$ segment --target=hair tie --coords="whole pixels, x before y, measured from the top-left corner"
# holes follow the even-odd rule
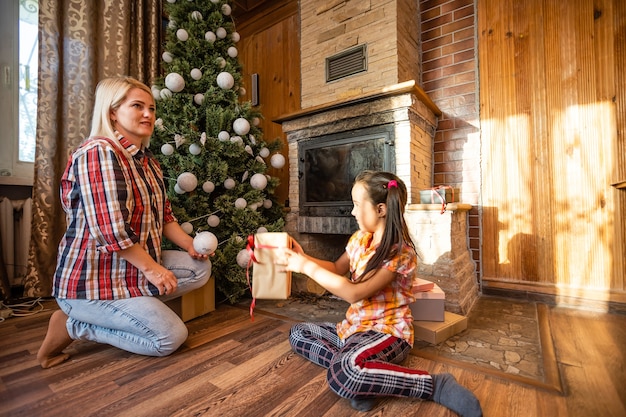
[[[395,180],[390,180],[387,185],[387,187],[388,189],[393,188],[397,188],[398,186],[397,181]]]

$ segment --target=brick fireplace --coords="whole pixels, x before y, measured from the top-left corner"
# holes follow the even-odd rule
[[[441,112],[419,85],[421,69],[419,47],[416,35],[419,31],[419,14],[415,0],[384,0],[375,2],[370,0],[300,0],[301,33],[301,111],[281,117],[274,121],[281,124],[288,143],[289,179],[289,209],[286,228],[310,255],[333,260],[343,252],[347,239],[356,229],[356,224],[349,213],[315,215],[306,207],[301,187],[303,155],[299,153],[303,144],[377,128],[390,132],[390,144],[393,155],[393,170],[407,185],[409,196],[406,218],[423,261],[420,267],[420,276],[438,283],[446,293],[446,308],[450,311],[467,314],[478,295],[473,263],[467,245],[467,212],[471,206],[459,204],[450,206],[446,213],[440,215],[440,206],[420,204],[419,190],[433,187],[433,140]],[[342,51],[363,44],[367,45],[367,70],[329,83],[325,79],[324,59]],[[323,292],[312,280],[295,278],[294,289]]]

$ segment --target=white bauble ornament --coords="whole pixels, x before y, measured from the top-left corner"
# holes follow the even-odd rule
[[[204,192],[209,193],[213,192],[215,188],[215,187],[214,183],[210,181],[206,181],[205,183],[204,181],[202,188]]]
[[[233,130],[239,135],[246,135],[250,130],[250,123],[244,118],[237,118],[233,123]]]
[[[172,93],[169,89],[165,88],[161,90],[160,90],[159,94],[162,100],[163,99],[167,99],[172,97]]]
[[[215,42],[217,38],[215,33],[211,31],[207,31],[205,34],[205,40],[211,43],[213,43]]]
[[[234,58],[238,56],[238,51],[236,47],[232,46],[230,47],[229,47],[227,51],[228,55],[232,58]]]
[[[204,20],[202,14],[198,11],[193,11],[191,14],[192,19],[197,22]]]
[[[239,244],[244,242],[244,239],[240,236],[235,236],[235,239],[234,237],[235,242]]]
[[[206,141],[206,132],[202,132],[202,134],[200,136],[200,141],[203,146],[205,145]]]
[[[185,86],[185,82],[183,78],[180,74],[176,73],[171,73],[166,76],[165,80],[165,84],[167,88],[171,91],[175,93],[182,91]]]
[[[245,96],[246,94],[246,89],[244,87],[240,87],[238,91],[240,96]]]
[[[261,156],[257,156],[255,159],[259,162],[265,165],[266,164],[264,160]]]
[[[220,218],[216,215],[210,215],[207,219],[207,224],[212,227],[217,227],[220,223]]]
[[[200,69],[196,68],[195,68],[190,71],[190,76],[195,80],[200,80],[202,77],[202,72]]]
[[[223,27],[219,27],[216,31],[216,36],[220,39],[224,39],[227,35],[227,31]]]
[[[248,266],[250,259],[250,254],[247,249],[242,249],[237,255],[236,257],[236,261],[238,265],[242,268],[246,268]]]
[[[173,60],[173,56],[170,52],[166,51],[162,54],[163,61],[167,63],[171,63]]]
[[[251,147],[249,146],[251,145],[246,145],[245,148],[244,148],[246,152],[252,156],[253,156],[253,151]]]
[[[231,89],[234,85],[234,79],[232,75],[230,73],[226,72],[222,72],[218,74],[217,79],[217,83],[219,87],[225,90]]]
[[[230,139],[230,135],[229,132],[225,131],[220,131],[218,135],[218,139],[221,141],[227,141]]]
[[[242,183],[245,182],[249,175],[249,171],[246,170],[242,176],[242,180],[241,181]]]
[[[265,189],[267,185],[267,179],[264,174],[258,173],[255,174],[251,176],[250,183],[251,185],[254,189],[261,190]]]
[[[241,146],[243,146],[243,139],[239,136],[234,136],[230,139],[232,143],[235,143]]]
[[[174,189],[176,193],[180,195],[185,194],[185,191],[181,189],[179,185],[177,184],[176,183]]]
[[[194,102],[198,105],[202,105],[202,102],[203,104],[205,98],[204,94],[200,93],[198,93],[194,95]]]
[[[217,4],[221,1],[219,0],[212,0],[210,1],[214,4]]]
[[[209,255],[213,253],[216,249],[218,245],[218,241],[215,235],[210,232],[205,231],[199,233],[194,237],[193,242],[193,247],[198,253],[203,254]]]
[[[181,224],[181,228],[186,232],[184,233],[191,234],[193,231],[193,227],[191,223],[189,222],[185,222]]]
[[[177,184],[183,191],[188,192],[195,190],[198,182],[196,176],[192,173],[188,172],[184,172],[178,176],[177,180]]]
[[[187,41],[189,36],[187,31],[186,30],[181,28],[177,30],[176,35],[179,40],[185,42],[183,41]]]
[[[254,117],[252,121],[253,125],[258,127],[260,123],[260,119],[258,117]]]
[[[167,0],[168,3],[174,4],[176,1],[177,0]]]
[[[193,155],[199,155],[201,152],[201,148],[198,144],[194,143],[189,146],[189,152]]]
[[[170,19],[168,23],[168,28],[171,29],[175,29],[177,26],[177,22],[175,20],[171,19]]]
[[[217,59],[216,57],[216,62],[218,66],[222,69],[225,68],[226,64],[227,64],[226,60],[222,57],[218,57]]]
[[[266,228],[262,226],[257,229],[257,233],[266,233],[268,232],[267,228]]]
[[[151,89],[152,94],[154,99],[156,100],[160,99],[160,91],[158,87],[156,86],[152,86]]]
[[[165,127],[164,127],[162,118],[158,118],[155,122],[155,128],[161,131],[165,130]]]
[[[239,42],[240,38],[240,34],[237,32],[233,32],[231,35],[231,40],[235,43]]]
[[[228,16],[230,15],[232,11],[231,7],[227,4],[223,4],[221,8],[222,13],[226,16]]]
[[[161,153],[166,156],[169,156],[173,154],[174,152],[174,148],[171,144],[167,143],[161,146]]]
[[[270,155],[270,151],[267,147],[263,147],[260,151],[259,154],[261,157],[266,158]]]
[[[248,138],[253,145],[256,145],[256,140],[255,136],[250,134],[248,137]]]
[[[267,209],[271,208],[273,204],[273,202],[269,199],[265,199],[263,202],[263,207]]]
[[[247,205],[247,201],[243,198],[237,198],[234,204],[236,208],[240,209],[244,209]]]
[[[285,157],[281,154],[277,153],[277,154],[272,155],[270,159],[270,163],[274,168],[278,169],[282,168],[285,164]]]
[[[230,190],[236,187],[236,182],[235,180],[231,178],[227,178],[224,182],[224,188]]]

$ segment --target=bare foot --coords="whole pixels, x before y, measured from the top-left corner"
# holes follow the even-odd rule
[[[52,315],[50,319],[47,333],[43,342],[37,354],[37,358],[42,368],[49,368],[57,365],[69,359],[70,355],[62,352],[72,341],[67,331],[66,324],[68,317],[63,311],[57,310]]]

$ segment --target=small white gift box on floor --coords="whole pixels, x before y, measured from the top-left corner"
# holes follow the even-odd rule
[[[430,291],[415,291],[414,294],[416,299],[410,306],[414,321],[444,321],[445,315],[445,294],[441,288],[437,285],[435,283]]]

